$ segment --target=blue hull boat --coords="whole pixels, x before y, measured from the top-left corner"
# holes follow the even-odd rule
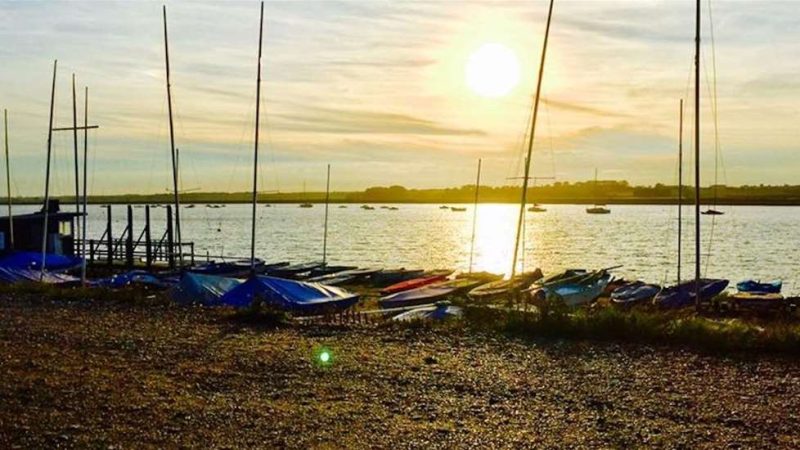
[[[613,291],[610,296],[612,303],[619,305],[631,305],[653,299],[661,290],[660,286],[652,284],[648,284],[640,281],[636,281],[622,286]]]
[[[560,282],[555,286],[542,288],[546,298],[560,300],[566,305],[572,307],[590,303],[598,298],[603,293],[612,276],[603,270],[586,276],[582,279],[572,282]]]
[[[695,281],[691,280],[672,287],[665,288],[654,297],[654,305],[664,308],[680,308],[693,305],[695,302],[695,297],[696,288]],[[727,288],[729,281],[722,279],[701,279],[700,302],[708,302]]]
[[[442,321],[450,319],[455,319],[463,316],[463,310],[456,306],[452,306],[446,302],[441,302],[436,304],[413,309],[402,313],[392,318],[393,321],[405,322],[429,320],[434,321]]]
[[[4,283],[11,284],[21,282],[40,282],[48,284],[67,286],[76,285],[80,283],[80,279],[76,277],[61,273],[55,273],[46,271],[43,273],[38,270],[4,267],[0,267],[0,283]]]
[[[770,282],[763,282],[752,280],[747,280],[737,283],[736,287],[739,292],[748,293],[780,293],[782,288],[782,281],[778,280]]]
[[[360,296],[340,288],[316,283],[310,283],[266,276],[255,276],[227,292],[220,300],[222,304],[240,308],[249,307],[256,300],[260,301],[267,305],[283,310],[301,315],[314,315],[342,311],[349,308],[358,302]]]

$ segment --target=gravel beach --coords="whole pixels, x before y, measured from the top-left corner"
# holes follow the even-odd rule
[[[315,448],[527,448],[743,447],[800,448],[800,360],[753,355],[722,357],[649,346],[550,340],[524,341],[497,336],[475,335],[464,329],[423,329],[364,326],[350,327],[306,326],[274,328],[238,322],[228,312],[172,306],[167,302],[52,302],[21,295],[0,299],[0,448],[110,447]],[[333,359],[323,366],[313,356],[325,347]]]

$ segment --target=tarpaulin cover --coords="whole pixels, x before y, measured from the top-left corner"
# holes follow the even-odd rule
[[[79,279],[70,275],[54,273],[45,271],[44,274],[38,270],[4,267],[0,267],[0,283],[35,282],[41,282],[51,284],[78,283]]]
[[[251,305],[255,297],[268,305],[293,312],[305,314],[316,314],[347,309],[358,301],[359,296],[340,288],[316,283],[310,283],[265,276],[258,276],[252,278],[226,293],[221,300],[223,304],[236,307],[247,307]]]
[[[183,274],[179,283],[173,291],[173,299],[181,303],[199,303],[208,306],[217,306],[222,304],[221,300],[225,293],[226,293],[242,283],[239,279],[208,275],[204,275],[188,272]]]
[[[31,269],[40,270],[42,258],[42,253],[18,251],[0,257],[0,267],[16,269]],[[82,258],[63,255],[51,254],[45,254],[45,269],[50,272],[58,272],[80,267],[82,263]]]
[[[101,287],[120,288],[131,285],[143,285],[158,288],[167,288],[175,284],[174,280],[160,278],[152,274],[142,270],[135,270],[124,273],[115,275],[111,277],[93,281],[92,285]]]

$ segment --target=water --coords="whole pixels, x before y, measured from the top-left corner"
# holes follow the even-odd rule
[[[526,214],[524,263],[526,268],[541,267],[547,274],[569,267],[596,268],[623,265],[615,274],[660,283],[674,281],[676,276],[677,212],[674,206],[612,205],[610,215],[588,215],[582,205],[547,205],[548,212]],[[473,210],[471,204],[464,213],[440,209],[438,205],[396,205],[396,211],[386,209],[364,210],[357,205],[331,205],[329,219],[328,262],[364,266],[468,269]],[[800,241],[800,207],[739,206],[724,208],[725,216],[702,216],[703,254],[707,254],[711,240],[711,257],[703,261],[703,276],[729,278],[733,282],[747,278],[784,280],[786,293],[799,293],[793,282],[800,250],[795,244]],[[295,203],[269,206],[258,205],[256,255],[269,262],[280,261],[304,262],[322,259],[324,205],[300,209]],[[181,209],[183,240],[195,242],[196,253],[247,257],[250,249],[250,204],[213,209],[200,205]],[[514,239],[518,206],[504,204],[479,205],[473,271],[509,272]],[[683,279],[694,277],[694,227],[692,207],[686,207],[684,211]],[[103,206],[89,205],[89,238],[99,238],[105,229],[106,215]],[[154,239],[158,239],[165,230],[165,208],[150,209]],[[113,209],[114,236],[119,236],[126,225],[125,206],[115,205]],[[144,224],[144,208],[134,208],[134,238],[138,237]],[[18,212],[33,211],[36,207],[20,206]]]

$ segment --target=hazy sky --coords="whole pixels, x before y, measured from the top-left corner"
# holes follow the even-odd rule
[[[412,187],[439,187],[473,183],[476,158],[484,158],[486,184],[503,184],[518,174],[547,10],[546,0],[503,2],[426,1],[266,2],[263,62],[262,191],[323,190],[325,163],[333,164],[333,189],[358,189],[375,185],[401,184]],[[79,91],[90,86],[90,121],[102,127],[90,136],[90,185],[93,193],[164,192],[171,186],[161,7],[158,2],[0,2],[0,107],[9,109],[14,192],[25,196],[42,193],[52,60],[59,59],[55,126],[69,126],[72,120],[70,78],[76,72]],[[602,178],[626,179],[639,183],[675,182],[679,98],[689,96],[694,32],[694,2],[687,0],[556,0],[534,159],[534,174],[569,181],[590,179],[596,166]],[[181,151],[182,183],[184,190],[248,191],[251,174],[259,2],[172,2],[167,3],[177,144]],[[796,1],[713,1],[719,112],[719,134],[724,162],[719,181],[731,183],[798,183],[800,133],[800,8]],[[487,42],[505,45],[520,58],[522,81],[506,98],[484,99],[466,87],[464,69],[471,53]],[[709,96],[713,77],[708,17],[704,23],[703,146],[703,183],[712,181],[714,132]],[[71,192],[72,135],[56,133],[53,183],[55,194]],[[687,155],[689,151],[690,115],[686,131]]]

